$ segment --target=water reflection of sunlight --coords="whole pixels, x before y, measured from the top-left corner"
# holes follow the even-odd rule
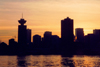
[[[18,66],[31,67],[29,66],[38,67],[61,67],[61,56],[59,55],[30,55],[28,56],[20,56],[16,59],[18,59]]]
[[[61,67],[60,62],[61,64],[61,56],[52,55],[48,56],[50,55],[44,55],[46,56],[42,55],[41,55],[39,56],[31,56],[32,67],[33,66],[46,67]]]
[[[99,67],[100,63],[100,58],[97,56],[87,56],[83,55],[85,56],[75,56],[72,58],[74,66],[76,67],[80,66],[78,67]]]
[[[8,60],[6,59],[8,62],[8,67],[13,67],[17,66],[17,56],[8,56]]]
[[[8,65],[8,60],[7,62],[8,56],[0,56],[0,67],[7,67]]]
[[[0,67],[100,67],[100,56],[92,56],[80,55],[82,56],[75,55],[72,57],[63,57],[60,55],[31,55],[27,56],[0,56]]]

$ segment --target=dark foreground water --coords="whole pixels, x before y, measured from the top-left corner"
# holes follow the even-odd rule
[[[100,67],[100,56],[84,56],[86,55],[79,56],[75,55],[72,57],[63,57],[60,55],[31,55],[27,56],[0,56],[0,67]]]

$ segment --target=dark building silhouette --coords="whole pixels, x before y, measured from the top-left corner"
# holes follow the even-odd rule
[[[41,45],[41,36],[39,35],[34,35],[33,38],[33,44],[38,47],[42,46]]]
[[[77,37],[77,41],[80,42],[84,42],[84,33],[83,28],[76,28],[75,31],[75,33]]]
[[[6,51],[8,51],[8,47],[6,43],[2,42],[0,45],[0,55],[4,55],[9,53]]]
[[[27,29],[27,44],[31,44],[31,29]]]
[[[47,30],[44,34],[44,38],[42,38],[42,39],[44,46],[50,48],[51,42],[52,32],[48,31]]]
[[[98,43],[100,42],[100,29],[97,29],[93,30],[93,33],[95,37],[95,42]]]
[[[9,42],[9,46],[12,45],[10,46],[14,45],[14,39],[10,39]]]
[[[52,48],[58,49],[57,48],[59,49],[60,47],[60,40],[59,36],[55,35],[52,35]]]
[[[61,20],[61,36],[62,42],[63,44],[68,43],[73,43],[74,41],[73,28],[73,19],[71,19],[68,17],[63,20]]]
[[[23,18],[17,21],[22,25],[20,25],[18,27],[18,42],[20,45],[24,45],[27,44],[27,29],[26,31],[27,26],[23,24],[27,23],[26,22],[26,20],[24,20]]]
[[[52,32],[48,31],[47,30],[44,34],[44,38],[49,37],[53,36],[52,35]]]
[[[9,46],[12,46],[13,47],[17,45],[17,42],[13,39],[9,39]]]
[[[93,42],[95,41],[95,37],[94,34],[89,34],[85,36],[85,42],[88,43],[86,44],[91,46],[96,43]]]
[[[73,45],[74,41],[73,28],[73,19],[71,19],[68,17],[63,20],[61,20],[61,52],[62,54],[67,54],[72,55],[74,52],[74,43]],[[65,52],[66,50],[66,53]]]
[[[40,35],[34,35],[33,38],[33,45],[31,42],[31,29],[27,29],[27,26],[23,24],[27,23],[25,22],[27,21],[22,18],[19,20],[17,21],[21,24],[19,25],[18,26],[18,43],[13,39],[9,39],[9,47],[6,43],[2,42],[2,44],[0,41],[0,55],[22,55],[20,56],[25,55],[51,55],[49,54],[53,55],[57,54],[58,56],[58,54],[64,56],[80,55],[84,54],[85,55],[100,55],[100,29],[97,29],[93,30],[93,34],[89,34],[85,36],[84,37],[84,33],[83,28],[76,28],[75,31],[77,38],[73,35],[73,19],[71,19],[68,17],[63,20],[61,20],[61,38],[58,38],[60,37],[56,35],[52,35],[52,32],[51,31],[47,31],[44,33],[44,37],[42,39]],[[74,42],[74,39],[76,39],[78,40]],[[29,44],[31,45],[26,45]]]
[[[7,47],[7,44],[5,42],[1,42],[0,44],[0,48],[1,47]],[[5,48],[1,48],[3,49]]]
[[[16,46],[18,46],[17,42],[13,39],[10,39],[9,42],[9,54],[17,54],[18,47]]]
[[[85,47],[84,45],[85,49],[85,54],[89,54],[87,55],[92,54],[93,54],[97,53],[98,45],[97,47],[97,42],[95,40],[95,35],[93,34],[89,34],[85,36]]]

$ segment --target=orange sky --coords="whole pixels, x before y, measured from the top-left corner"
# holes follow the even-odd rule
[[[85,36],[88,33],[92,33],[93,29],[100,29],[100,18],[99,20],[100,14],[100,1],[98,0],[0,0],[0,40],[5,42],[8,43],[8,39],[13,38],[14,36],[18,37],[17,36],[18,31],[17,33],[18,25],[19,25],[18,21],[21,17],[22,13],[24,14],[24,19],[27,20],[27,24],[26,22],[27,28],[33,29],[32,30],[32,36],[36,34],[43,36],[44,32],[47,31],[52,31],[52,34],[55,35],[55,34],[60,36],[60,27],[61,23],[60,23],[62,19],[66,18],[68,16],[72,19],[74,19],[74,28],[84,28]],[[16,40],[17,42],[17,37]]]

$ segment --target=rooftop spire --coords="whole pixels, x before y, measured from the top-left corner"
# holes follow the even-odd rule
[[[23,12],[22,14],[22,19],[23,17]]]
[[[19,20],[17,21],[22,25],[24,25],[26,22],[27,21],[23,19],[23,12],[22,14],[22,18]]]

